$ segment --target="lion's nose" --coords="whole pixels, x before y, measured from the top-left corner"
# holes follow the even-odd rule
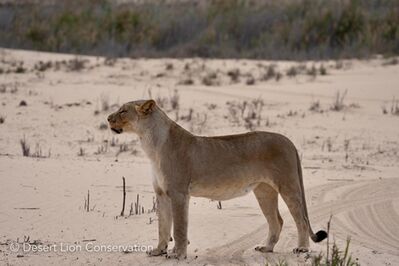
[[[112,115],[109,115],[107,119],[109,123],[110,121],[111,123],[112,117]]]

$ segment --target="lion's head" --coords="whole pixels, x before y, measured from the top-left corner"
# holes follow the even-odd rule
[[[139,133],[145,126],[148,128],[149,119],[155,109],[156,105],[154,100],[142,100],[138,101],[134,101],[123,104],[119,109],[119,110],[113,113],[108,116],[108,120],[111,130],[120,135],[123,132],[130,132]]]

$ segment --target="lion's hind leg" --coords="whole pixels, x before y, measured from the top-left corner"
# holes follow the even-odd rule
[[[254,249],[261,252],[273,252],[274,246],[278,242],[282,227],[283,221],[280,215],[278,208],[278,192],[273,188],[269,185],[265,183],[261,183],[253,190],[255,195],[264,215],[266,218],[269,226],[269,230],[266,243],[266,246],[259,246]]]
[[[294,253],[300,253],[309,251],[309,229],[305,211],[303,204],[307,204],[304,203],[300,194],[296,194],[291,191],[286,189],[282,189],[281,194],[283,199],[287,205],[289,210],[295,221],[298,233],[298,247],[294,249]]]

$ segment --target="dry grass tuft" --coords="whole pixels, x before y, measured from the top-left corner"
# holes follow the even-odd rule
[[[202,84],[208,86],[220,86],[220,81],[216,72],[208,72],[202,79]]]
[[[297,67],[296,66],[292,66],[286,71],[286,75],[291,78],[296,77],[299,73],[299,71]]]
[[[49,158],[51,155],[51,151],[49,150],[47,155],[46,155],[42,152],[42,148],[39,143],[36,143],[35,148],[35,150],[32,154],[31,151],[30,146],[27,141],[24,135],[23,139],[20,139],[20,144],[22,151],[23,156],[27,157],[40,158]]]
[[[255,78],[251,75],[253,74],[248,74],[247,80],[246,81],[246,85],[254,85],[256,83]]]
[[[102,122],[99,127],[100,130],[107,130],[108,128],[108,124],[104,122]]]
[[[106,142],[102,144],[98,147],[98,148],[96,152],[93,154],[97,155],[104,154],[108,152],[108,143]]]
[[[30,156],[30,147],[26,140],[26,139],[24,135],[23,139],[20,140],[20,143],[22,151],[23,156],[28,157]]]
[[[345,90],[344,93],[341,94],[340,91],[337,91],[335,99],[333,103],[330,108],[330,110],[334,111],[338,111],[336,112],[343,110],[345,107],[344,101],[347,94],[347,90]]]
[[[311,102],[311,104],[309,108],[309,110],[313,112],[317,112],[321,113],[324,111],[321,109],[321,105],[319,100]]]
[[[264,106],[264,102],[260,97],[251,101],[235,102],[226,102],[228,109],[228,115],[225,117],[233,124],[238,125],[242,125],[248,130],[253,131],[256,127],[261,125],[262,115],[262,111]]]
[[[240,78],[241,72],[240,74],[240,69],[236,68],[235,69],[229,70],[227,73],[227,74],[230,78],[232,83],[236,83],[240,82]]]
[[[85,60],[83,59],[79,56],[75,56],[74,58],[67,61],[66,61],[65,65],[68,71],[71,71],[78,72],[84,69],[88,60]]]
[[[80,147],[78,152],[78,156],[82,157],[85,156],[86,153],[85,152],[84,148]]]

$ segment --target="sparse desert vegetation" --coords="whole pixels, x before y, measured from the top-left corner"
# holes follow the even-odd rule
[[[140,251],[122,255],[118,253],[100,253],[93,257],[84,252],[76,254],[57,253],[46,254],[12,253],[9,248],[12,243],[22,243],[28,234],[44,245],[55,243],[133,243],[155,245],[157,233],[156,203],[148,160],[136,137],[129,134],[113,134],[106,121],[108,115],[130,100],[153,98],[169,117],[194,134],[209,136],[259,131],[271,131],[289,136],[297,148],[301,159],[311,223],[323,228],[332,213],[336,220],[331,229],[330,254],[326,254],[326,243],[311,244],[312,252],[305,255],[292,255],[291,250],[296,246],[295,225],[285,208],[280,208],[285,228],[273,254],[256,253],[252,248],[264,240],[268,229],[261,211],[252,194],[221,203],[193,197],[190,203],[190,245],[188,249],[188,262],[193,265],[258,264],[285,262],[289,265],[327,265],[347,263],[352,252],[352,263],[380,265],[388,261],[393,265],[399,263],[396,253],[397,237],[396,223],[398,182],[396,177],[399,145],[395,124],[398,112],[396,75],[398,65],[383,65],[387,58],[377,58],[366,61],[349,60],[327,61],[285,61],[210,59],[154,59],[110,58],[52,54],[2,49],[0,55],[0,67],[8,72],[0,75],[0,118],[4,119],[0,129],[0,161],[2,172],[1,210],[9,217],[0,221],[0,227],[6,229],[0,237],[0,263],[18,264],[23,260],[29,264],[72,263],[78,260],[94,264],[112,264],[117,258],[119,264],[158,264],[165,258],[150,258]],[[125,209],[121,217],[122,190],[120,176],[125,177]],[[351,235],[350,252],[346,252],[346,238]],[[18,64],[27,70],[22,73],[14,72]],[[77,65],[69,69],[67,61]],[[396,238],[387,237],[386,231]],[[211,80],[204,83],[204,76]]]
[[[285,135],[295,144],[301,162],[310,222],[315,227],[327,229],[330,238],[324,243],[311,243],[311,252],[295,255],[290,252],[297,246],[296,227],[284,203],[280,204],[283,231],[273,253],[257,253],[253,247],[265,241],[269,228],[253,194],[223,202],[191,197],[188,259],[182,264],[204,265],[399,265],[399,236],[398,175],[399,147],[397,122],[399,118],[398,83],[399,0],[330,0],[269,1],[231,0],[178,1],[114,1],[102,0],[80,1],[0,1],[0,229],[0,265],[64,265],[79,264],[102,265],[158,265],[171,262],[162,257],[147,257],[142,249],[138,252],[30,252],[11,250],[16,246],[29,245],[33,247],[101,245],[123,245],[156,246],[158,204],[154,193],[151,166],[138,138],[131,134],[113,134],[105,119],[125,102],[150,98],[172,119],[195,135],[214,136],[267,131]],[[220,172],[240,171],[242,166],[238,163]],[[263,147],[272,149],[279,156],[278,145]],[[189,150],[181,156],[195,156]],[[270,175],[279,170],[271,167]],[[175,244],[171,237],[169,249]]]
[[[345,98],[347,94],[347,90],[346,89],[343,93],[339,91],[336,92],[336,95],[334,100],[330,108],[331,110],[336,111],[340,111],[344,109],[346,105],[344,104]]]
[[[399,115],[399,100],[396,100],[395,97],[393,97],[391,102],[390,103],[389,111],[385,105],[382,106],[382,110],[383,114],[389,114],[387,113],[394,115]]]

